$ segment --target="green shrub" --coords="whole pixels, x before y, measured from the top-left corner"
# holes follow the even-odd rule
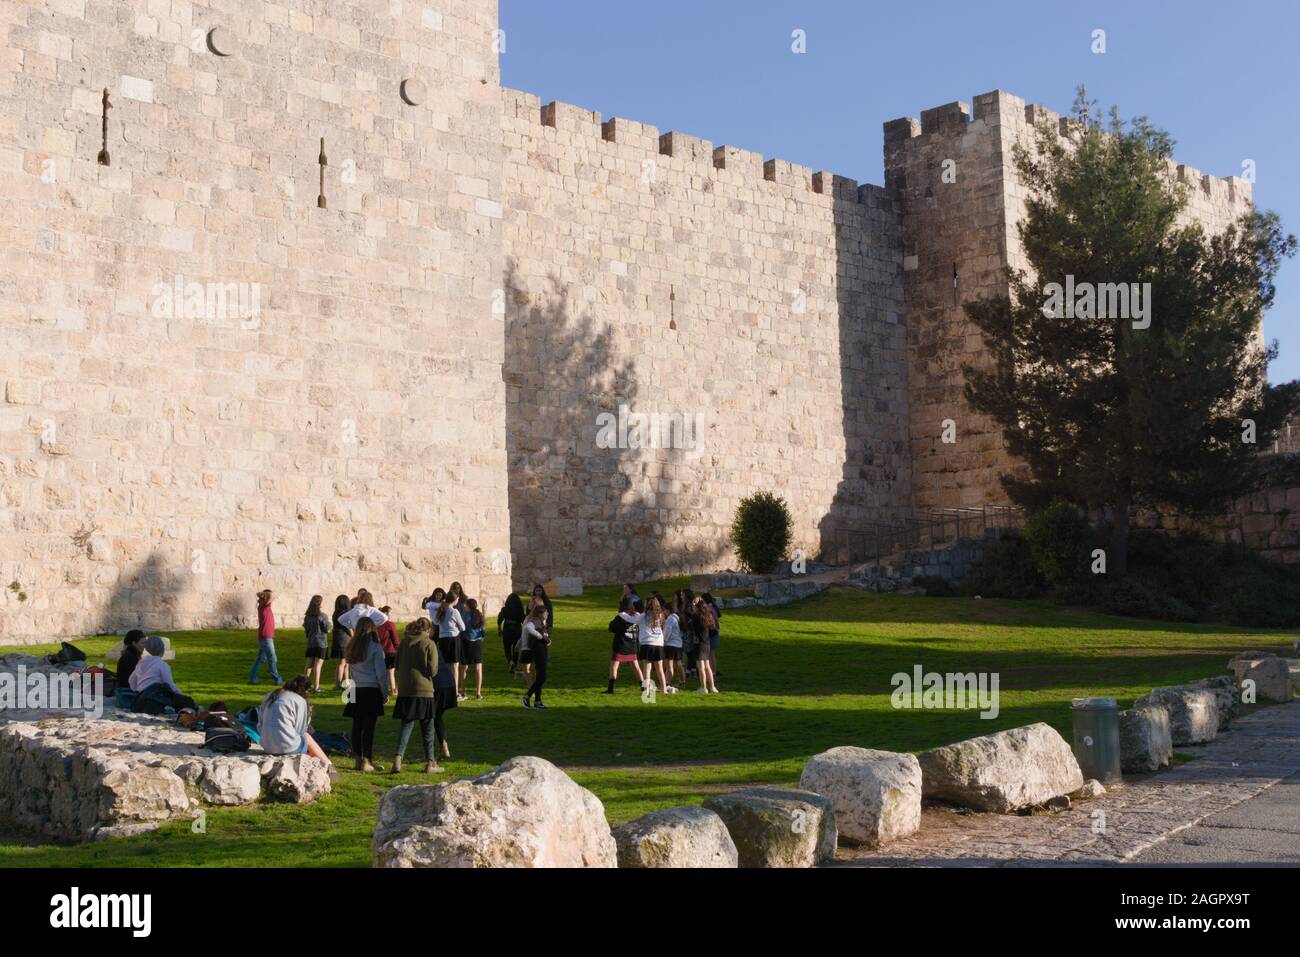
[[[746,569],[754,573],[766,573],[778,562],[786,557],[791,539],[792,518],[785,500],[768,492],[758,492],[741,500],[731,526],[731,541],[739,560]]]
[[[1032,513],[1026,519],[1023,535],[1038,570],[1049,585],[1081,580],[1090,574],[1090,562],[1094,539],[1092,530],[1086,518],[1075,506],[1063,501],[1057,501],[1046,507]]]
[[[962,592],[971,595],[1017,599],[1040,597],[1043,593],[1045,584],[1036,566],[1027,543],[1021,538],[1008,538],[987,545],[981,560],[972,565],[971,573],[963,583]]]
[[[1138,572],[1131,571],[1126,578],[1108,585],[1100,591],[1098,604],[1101,610],[1117,615],[1173,621],[1196,621],[1200,616],[1197,611],[1187,603],[1169,593],[1157,578]]]
[[[912,586],[923,588],[927,597],[954,597],[959,595],[960,591],[956,588],[951,580],[938,576],[924,575],[912,578]]]

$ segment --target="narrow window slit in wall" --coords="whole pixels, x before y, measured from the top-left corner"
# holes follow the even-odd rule
[[[320,150],[318,159],[319,169],[319,189],[317,205],[321,209],[327,209],[327,204],[324,189],[324,181],[325,169],[328,164],[327,158],[325,152],[325,142],[324,137],[320,137]]]
[[[675,285],[670,284],[670,330],[677,330],[677,325],[675,321]]]
[[[102,95],[102,145],[97,157],[98,165],[110,166],[110,155],[107,147],[108,133],[108,111],[112,106],[109,95],[109,90],[104,87]]]
[[[959,304],[958,285],[958,271],[956,262],[953,262],[952,267],[953,304],[955,305]]]

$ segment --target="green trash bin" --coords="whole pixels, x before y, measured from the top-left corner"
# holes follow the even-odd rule
[[[1086,780],[1094,778],[1105,785],[1122,780],[1119,732],[1119,706],[1114,697],[1073,698],[1072,705],[1073,729],[1073,750]]]

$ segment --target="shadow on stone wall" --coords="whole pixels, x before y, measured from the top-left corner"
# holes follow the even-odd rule
[[[671,524],[664,524],[647,492],[656,481],[647,471],[652,458],[635,449],[597,447],[598,415],[617,412],[621,402],[635,409],[640,388],[633,358],[621,352],[609,326],[599,321],[586,304],[575,302],[564,284],[552,273],[544,293],[526,291],[512,259],[504,271],[506,426],[512,572],[517,587],[565,575],[580,576],[589,584],[645,579],[705,567],[717,559],[723,549],[689,545],[687,531],[699,517],[686,503],[676,503]],[[658,465],[692,467],[685,450],[667,449]]]
[[[839,551],[848,540],[859,543],[867,521],[893,521],[910,512],[910,474],[903,464],[909,461],[906,380],[903,369],[906,363],[901,280],[884,270],[892,264],[865,256],[864,237],[878,237],[875,229],[863,227],[864,201],[869,205],[871,217],[895,215],[893,203],[877,187],[865,186],[862,193],[843,191],[837,182],[832,206],[836,241],[835,299],[838,315],[842,416],[845,451],[842,477],[827,513],[818,525],[822,559],[834,562],[846,557]],[[898,340],[885,342],[884,329]],[[891,343],[899,351],[888,355]],[[892,288],[898,300],[888,298]]]
[[[180,628],[179,600],[185,592],[189,571],[188,566],[179,572],[168,566],[166,559],[157,551],[153,551],[142,564],[128,566],[119,577],[99,615],[98,634],[115,634],[134,628],[156,631]]]

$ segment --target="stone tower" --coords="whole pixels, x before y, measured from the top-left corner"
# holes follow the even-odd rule
[[[962,303],[1008,292],[1007,268],[1028,269],[1017,231],[1025,211],[1025,193],[1014,168],[1013,150],[1017,143],[1033,149],[1035,127],[1044,123],[1060,132],[1063,121],[1058,114],[1000,90],[974,97],[973,107],[959,101],[922,112],[921,117],[892,120],[884,125],[886,187],[902,214],[903,262],[907,317],[913,508],[971,507],[1007,501],[998,478],[1018,465],[1006,452],[998,426],[965,406],[963,363],[979,367],[986,358],[981,332],[967,320]],[[1251,185],[1240,178],[1219,179],[1182,165],[1170,165],[1170,176],[1189,186],[1185,218],[1200,222],[1208,232],[1219,232],[1251,206]],[[956,442],[943,442],[946,420],[955,426]]]

